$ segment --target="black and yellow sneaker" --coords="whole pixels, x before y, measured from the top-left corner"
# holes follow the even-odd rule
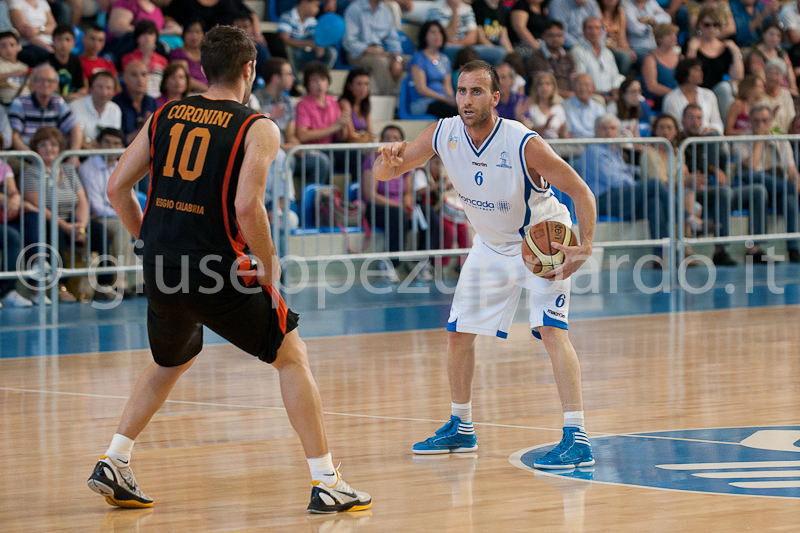
[[[341,478],[337,468],[336,473],[336,482],[333,486],[329,486],[325,483],[321,481],[312,481],[313,486],[309,505],[307,509],[309,513],[324,514],[331,514],[345,511],[349,512],[362,511],[369,508],[372,503],[370,495],[366,493],[353,489],[345,482]]]
[[[153,499],[147,496],[140,490],[130,467],[126,465],[119,465],[112,459],[106,456],[102,456],[96,465],[87,483],[90,489],[99,494],[103,495],[110,505],[127,508],[146,508],[153,506]]]

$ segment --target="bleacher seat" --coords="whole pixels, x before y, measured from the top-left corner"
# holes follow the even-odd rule
[[[373,120],[373,128],[376,134],[380,135],[380,132],[388,125],[394,125],[400,127],[404,133],[407,140],[413,140],[423,132],[426,128],[435,123],[435,120],[400,120],[378,121]]]
[[[371,116],[373,123],[377,121],[388,121],[394,119],[398,99],[393,96],[376,96],[370,96],[371,110]]]
[[[409,88],[413,86],[413,80],[408,76],[403,79],[401,85],[398,106],[398,115],[401,120],[425,120],[434,121],[438,119],[434,116],[428,114],[416,115],[411,114],[409,107]]]
[[[413,42],[408,35],[406,35],[403,31],[397,30],[398,37],[399,37],[402,49],[402,54],[412,56],[415,52],[415,47]]]
[[[347,70],[342,70],[334,69],[330,71],[331,81],[329,87],[329,93],[337,97],[338,98],[342,94],[349,71]]]

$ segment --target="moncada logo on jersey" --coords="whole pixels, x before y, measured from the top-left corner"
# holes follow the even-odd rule
[[[500,212],[505,213],[509,212],[511,208],[510,202],[506,200],[502,199],[497,202],[497,204],[486,200],[476,200],[466,197],[460,193],[458,193],[461,202],[471,207],[485,211],[493,211],[497,208]]]

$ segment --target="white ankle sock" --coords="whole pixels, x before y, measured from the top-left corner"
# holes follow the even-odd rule
[[[307,460],[313,481],[321,481],[325,483],[329,486],[336,482],[337,474],[332,462],[332,457],[330,453],[317,458],[307,458]]]
[[[576,427],[585,432],[584,411],[570,411],[568,412],[564,412],[564,426]]]
[[[113,459],[120,466],[129,466],[132,451],[135,441],[121,434],[118,433],[113,436],[112,441],[108,449],[104,455]]]
[[[463,404],[453,403],[451,401],[451,411],[453,416],[458,416],[462,423],[467,424],[472,424],[472,410],[471,401]]]

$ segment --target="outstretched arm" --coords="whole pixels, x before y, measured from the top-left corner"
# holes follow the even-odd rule
[[[437,123],[425,129],[419,136],[410,143],[404,141],[400,143],[390,143],[378,149],[379,156],[375,161],[372,168],[374,178],[380,181],[388,181],[425,164],[435,153],[432,146],[433,138]]]
[[[594,230],[597,218],[595,198],[588,186],[575,170],[560,157],[553,150],[541,137],[535,136],[528,141],[525,148],[526,163],[532,176],[543,176],[546,181],[570,197],[574,201],[581,237],[579,246],[575,247],[562,246],[556,243],[551,246],[565,253],[565,261],[561,266],[547,273],[544,277],[552,279],[566,279],[578,269],[588,258],[592,252]]]
[[[135,238],[139,238],[143,215],[142,210],[134,190],[134,185],[148,173],[151,159],[149,132],[151,117],[146,122],[139,132],[132,144],[125,150],[110,178],[107,187],[108,198],[125,227]]]

